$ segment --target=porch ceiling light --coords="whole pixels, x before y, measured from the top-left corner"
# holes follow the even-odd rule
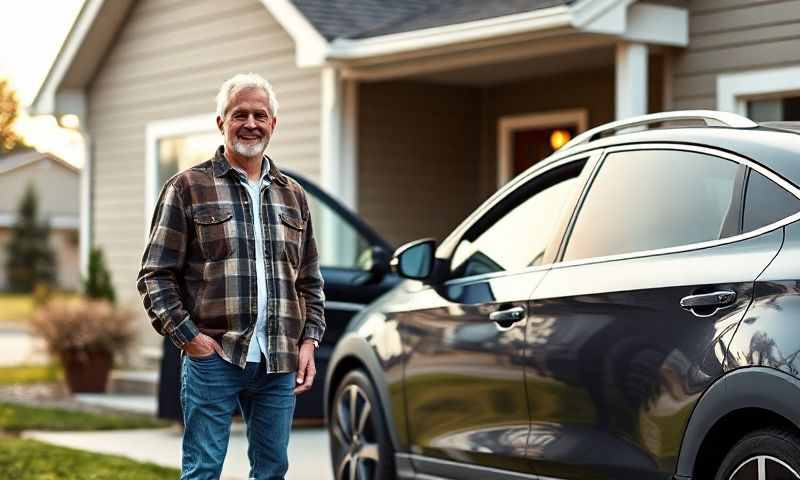
[[[553,150],[557,150],[570,141],[572,135],[566,130],[560,129],[556,129],[551,132],[550,138],[550,144]]]

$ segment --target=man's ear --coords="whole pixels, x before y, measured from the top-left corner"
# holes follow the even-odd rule
[[[276,127],[277,121],[277,117],[272,117],[271,122],[272,120],[272,124],[271,128],[274,130]]]
[[[221,116],[217,116],[216,118],[216,122],[220,133],[224,134],[223,125],[224,121],[222,117]]]

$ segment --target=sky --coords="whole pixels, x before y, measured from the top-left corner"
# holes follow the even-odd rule
[[[33,100],[79,11],[85,0],[0,0],[0,9],[3,19],[0,31],[0,76],[9,79],[23,106],[28,106]],[[31,145],[42,151],[51,152],[77,166],[83,165],[84,149],[80,134],[59,127],[55,118],[51,116],[30,117],[24,112],[17,121],[15,130]]]

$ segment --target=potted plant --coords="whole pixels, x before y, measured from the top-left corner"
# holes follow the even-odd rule
[[[90,254],[87,277],[84,282],[84,296],[72,299],[56,298],[48,301],[37,310],[31,323],[31,329],[45,340],[51,354],[61,360],[70,392],[105,392],[115,354],[124,354],[135,340],[134,319],[133,311],[115,306],[115,295],[102,253],[99,249],[93,248]]]
[[[85,392],[105,392],[115,354],[122,353],[129,348],[135,337],[133,312],[114,306],[109,300],[80,297],[71,299],[56,298],[50,301],[36,312],[31,322],[31,329],[38,335],[44,338],[51,354],[59,358],[64,369],[68,387],[72,393]]]

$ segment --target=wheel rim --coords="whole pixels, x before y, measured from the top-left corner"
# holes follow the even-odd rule
[[[800,475],[791,467],[779,459],[770,456],[760,455],[748,459],[741,463],[734,471],[729,478],[729,480],[800,480]]]
[[[334,403],[333,416],[330,427],[333,439],[336,480],[370,480],[374,478],[380,458],[372,418],[372,407],[364,391],[356,385],[349,385],[341,390]]]

